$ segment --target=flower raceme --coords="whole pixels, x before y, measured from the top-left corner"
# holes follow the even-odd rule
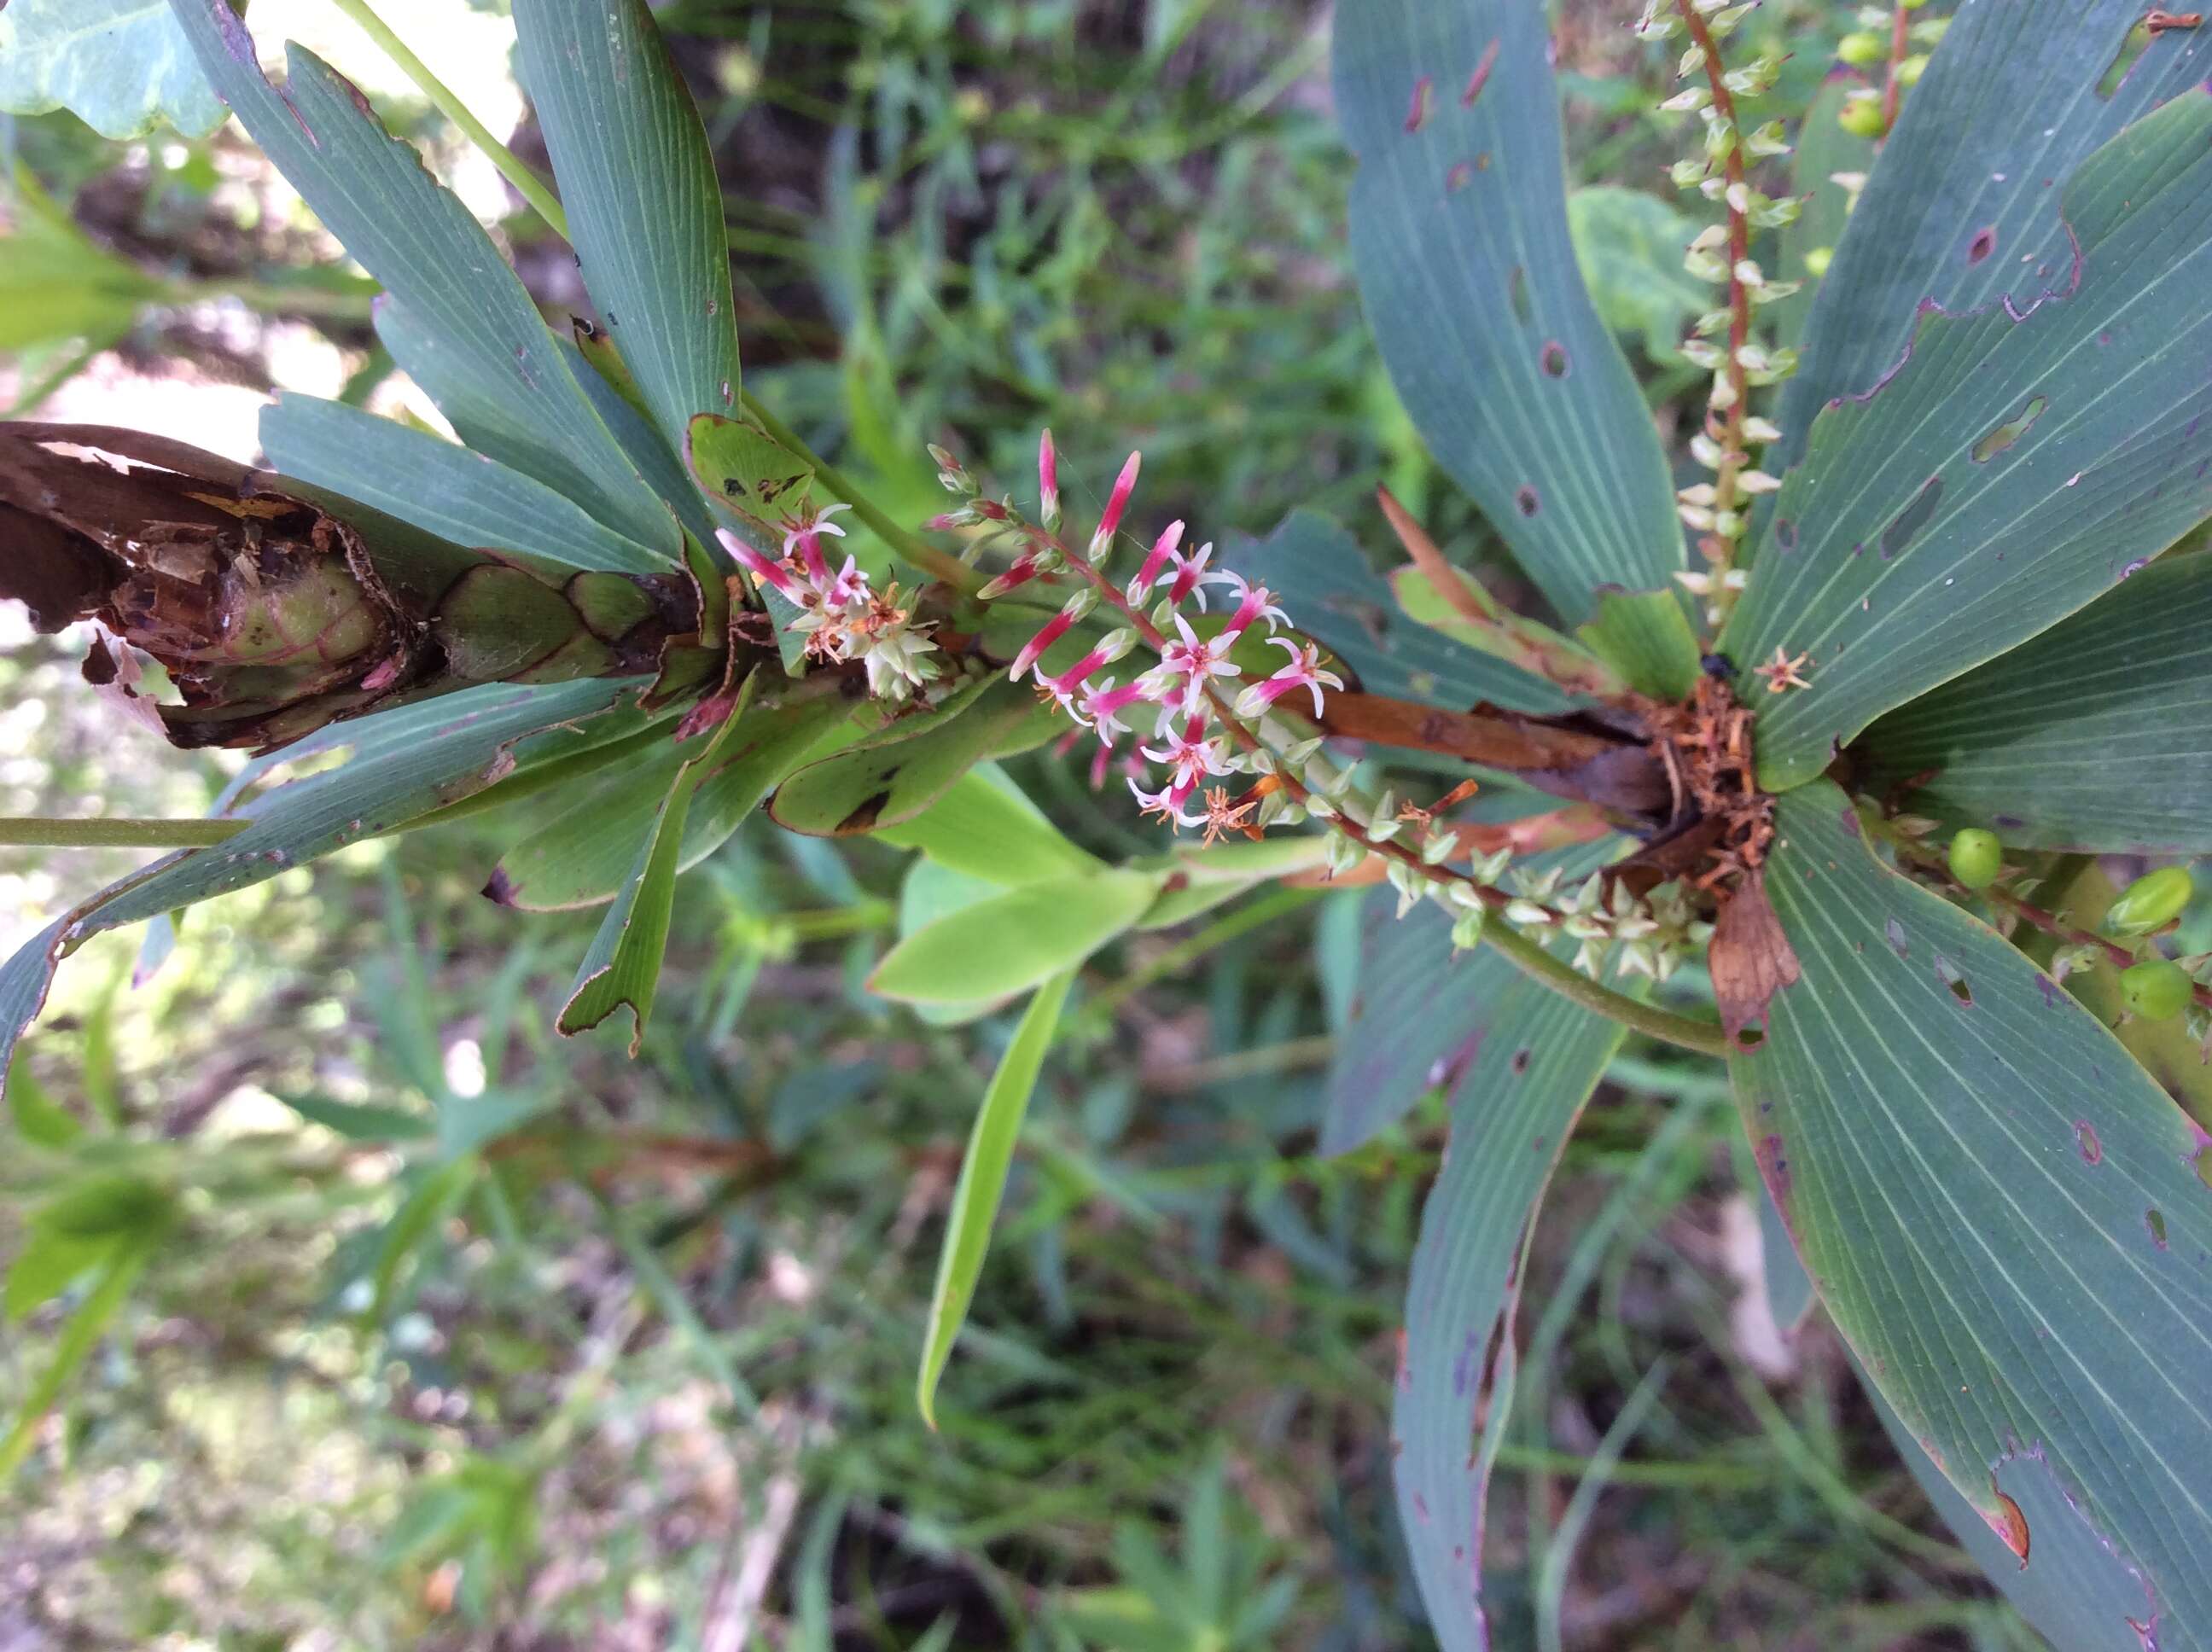
[[[909,610],[898,604],[895,583],[878,593],[849,553],[834,571],[823,543],[823,535],[842,538],[845,530],[830,519],[849,507],[838,503],[804,509],[782,521],[782,557],[773,560],[730,529],[718,531],[718,540],[756,581],[801,610],[787,629],[804,634],[810,658],[863,665],[872,696],[899,702],[940,675],[941,667],[927,627],[913,624]]]

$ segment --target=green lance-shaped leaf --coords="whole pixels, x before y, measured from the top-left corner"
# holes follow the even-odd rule
[[[0,233],[0,351],[13,352],[79,339],[103,347],[129,331],[142,307],[171,295],[168,285],[146,275],[131,264],[101,247],[76,225],[69,212],[46,195],[27,167],[18,163],[8,177],[5,233]],[[12,12],[0,13],[0,39],[3,39]],[[0,46],[0,77],[5,76],[4,46]]]
[[[1021,686],[996,677],[957,692],[940,707],[899,716],[878,734],[859,740],[851,748],[800,769],[777,788],[769,807],[778,825],[812,835],[846,835],[900,823],[922,812],[975,762],[1001,753],[1042,714],[1035,699]]]
[[[1782,392],[1783,444],[1766,456],[1766,469],[1778,472],[1803,457],[1816,414],[1835,398],[1864,393],[1881,380],[1907,346],[1923,302],[1958,315],[2011,301],[2024,311],[2049,290],[2064,290],[2073,256],[2058,202],[2078,164],[2126,127],[2212,73],[2212,58],[2199,33],[2176,29],[2152,40],[2121,83],[2107,93],[2100,85],[2145,9],[2133,0],[1962,0],[1923,78],[1904,99],[1898,130],[1881,149],[1805,322],[1801,369]],[[1833,118],[1820,121],[1817,107],[1808,118],[1801,174],[1870,170],[1863,159],[1814,167],[1813,149],[1832,147]],[[1817,194],[1808,216],[1825,210]]]
[[[160,1247],[167,1226],[120,1236],[107,1242],[93,1285],[57,1337],[46,1364],[25,1392],[17,1419],[0,1442],[0,1483],[11,1475],[32,1448],[39,1424],[61,1397],[69,1382],[91,1357],[103,1332],[123,1306],[140,1274]]]
[[[1994,932],[1876,859],[1844,793],[1820,781],[1782,798],[1765,886],[1799,970],[1766,1004],[1764,1042],[1730,1067],[1757,1160],[1837,1326],[1909,1430],[1972,1509],[2034,1571],[2040,1539],[2018,1485],[2046,1473],[2091,1533],[2142,1579],[2166,1648],[2212,1646],[2212,1397],[2203,1376],[2212,1367],[2212,1184],[2203,1175],[2209,1142],[2095,1018]]]
[[[521,76],[533,101],[564,202],[586,285],[643,402],[669,443],[680,448],[694,414],[733,411],[741,384],[721,191],[704,129],[642,0],[520,0],[515,13]]]
[[[1222,566],[1272,590],[1298,628],[1334,653],[1364,692],[1461,709],[1485,701],[1508,709],[1541,714],[1565,713],[1574,703],[1559,688],[1527,671],[1470,647],[1407,615],[1388,580],[1374,572],[1358,541],[1333,517],[1304,507],[1292,512],[1265,539],[1234,538]]]
[[[2200,301],[2212,282],[2212,93],[2195,89],[2135,124],[2079,167],[2064,199],[2074,255],[2048,296],[2023,307],[2008,297],[1971,316],[1923,313],[1907,353],[1877,387],[1827,408],[1814,422],[1807,454],[1778,495],[1754,578],[1722,641],[1738,665],[1802,654],[1808,688],[1777,690],[1754,679],[1744,691],[1759,718],[1759,780],[1772,791],[1807,780],[1875,717],[2051,625],[2132,573],[2212,512],[2212,309]]]
[[[1334,36],[1335,96],[1347,143],[1359,161],[1351,202],[1351,239],[1366,314],[1402,400],[1440,464],[1470,494],[1558,611],[1571,623],[1599,623],[1604,652],[1640,689],[1672,698],[1686,692],[1698,669],[1698,650],[1670,578],[1682,565],[1682,538],[1664,459],[1632,374],[1583,286],[1568,231],[1559,98],[1543,9],[1511,0],[1361,0],[1338,11]]]
[[[2025,848],[2154,854],[2212,853],[2212,551],[2157,562],[2055,627],[1878,720],[1863,737],[1864,790],[1887,797],[1911,781],[1908,807],[1954,823],[1990,828],[2004,842]]]
[[[924,1350],[917,1378],[916,1403],[925,1423],[935,1429],[935,1393],[973,1298],[1024,1119],[1074,977],[1072,970],[1052,975],[1041,985],[1025,1009],[978,1109],[956,1187],[927,1323]]]
[[[570,1036],[597,1027],[618,1008],[629,1008],[633,1022],[629,1053],[634,1059],[641,1046],[668,938],[676,879],[682,870],[687,823],[702,776],[712,772],[736,731],[743,725],[761,683],[757,672],[742,683],[734,711],[669,780],[629,876],[616,896],[581,963],[556,1027]]]
[[[878,966],[869,982],[872,990],[888,997],[921,1004],[957,1004],[997,998],[1030,988],[1060,971],[1071,969],[1133,926],[1144,914],[1162,885],[1160,875],[1105,869],[1024,884],[954,910],[899,942]]]
[[[1423,1212],[1407,1296],[1405,1348],[1392,1416],[1392,1444],[1400,1520],[1431,1626],[1445,1652],[1478,1652],[1488,1644],[1480,1597],[1484,1510],[1488,1476],[1504,1434],[1515,1370],[1512,1321],[1527,1235],[1568,1134],[1624,1035],[1622,1029],[1522,976],[1501,983],[1486,1006],[1487,1030],[1453,1085],[1449,1151]],[[1443,914],[1423,908],[1424,927],[1449,932]]]
[[[169,0],[206,73],[249,132],[352,256],[381,282],[421,338],[430,340],[442,363],[422,382],[463,389],[467,423],[495,427],[504,437],[495,457],[564,493],[630,538],[673,556],[678,549],[675,521],[643,482],[580,388],[526,289],[465,207],[430,175],[415,149],[390,137],[356,89],[304,47],[290,48],[290,77],[280,91],[259,70],[252,36],[226,0]]]
[[[459,546],[496,550],[555,561],[574,568],[654,575],[669,570],[669,558],[604,525],[567,495],[485,455],[343,404],[288,392],[263,410],[258,424],[262,444],[276,470],[377,509]]]
[[[0,112],[31,115],[65,107],[106,138],[125,139],[142,137],[165,123],[191,137],[205,137],[221,125],[226,114],[165,0],[15,0],[0,14]]]
[[[494,784],[514,769],[515,746],[531,737],[604,715],[640,686],[635,681],[574,681],[545,686],[487,684],[361,719],[325,747],[350,743],[353,756],[337,768],[296,780],[252,799],[237,811],[252,823],[221,845],[165,857],[64,914],[0,967],[0,1072],[5,1068],[17,1039],[41,1006],[60,955],[89,936],[257,884],[343,846],[388,833]]]

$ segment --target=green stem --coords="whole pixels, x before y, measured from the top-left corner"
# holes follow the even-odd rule
[[[481,124],[465,106],[398,37],[365,0],[332,0],[338,9],[353,21],[447,118],[452,121],[495,167],[524,199],[564,240],[569,237],[564,210],[545,185]]]
[[[1704,1054],[1723,1058],[1729,1054],[1725,1036],[1718,1025],[1686,1017],[1613,992],[1576,971],[1534,942],[1501,923],[1485,926],[1480,940],[1499,951],[1515,967],[1559,994],[1630,1029],[1668,1043]]]
[[[0,816],[0,845],[95,848],[190,848],[219,844],[246,829],[249,822],[239,819],[186,820],[117,818],[58,819]]]
[[[814,468],[816,479],[825,490],[852,507],[856,515],[908,563],[959,592],[971,592],[985,583],[985,577],[952,556],[926,543],[917,533],[896,522],[878,507],[843,474],[812,452],[802,438],[747,389],[740,395],[744,410],[774,440],[806,460]]]
[[[179,303],[230,297],[259,312],[301,315],[328,320],[365,322],[371,318],[374,288],[355,291],[334,291],[302,283],[216,279],[178,283],[173,301]]]
[[[1082,1025],[1085,1030],[1095,1030],[1107,1023],[1123,1003],[1152,983],[1179,973],[1217,947],[1265,925],[1317,899],[1321,891],[1308,888],[1282,887],[1233,910],[1153,958],[1151,962],[1094,995],[1085,1009]]]

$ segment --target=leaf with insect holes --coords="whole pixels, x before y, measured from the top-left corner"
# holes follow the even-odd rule
[[[1559,94],[1542,9],[1508,0],[1357,0],[1335,15],[1334,94],[1347,144],[1358,160],[1352,192],[1350,238],[1366,314],[1402,401],[1438,462],[1474,499],[1520,563],[1570,624],[1597,622],[1607,656],[1643,690],[1674,699],[1686,692],[1698,670],[1698,650],[1671,577],[1683,564],[1683,543],[1667,465],[1640,391],[1580,276],[1568,228]]]
[[[2212,283],[2212,91],[2185,92],[2118,136],[2076,169],[2063,206],[2078,262],[2060,276],[2057,291],[2022,309],[2009,296],[1972,315],[1922,314],[1906,356],[1866,396],[1829,406],[1814,423],[1806,458],[1784,481],[1751,586],[1728,624],[1721,645],[1739,664],[1803,654],[1808,688],[1783,690],[1751,680],[1744,696],[1758,716],[1759,780],[1771,791],[1808,780],[1875,718],[2083,608],[2212,513],[2212,309],[2198,301]]]
[[[1481,1594],[1486,1488],[1510,1408],[1515,1373],[1513,1320],[1527,1240],[1537,1209],[1577,1116],[1624,1036],[1623,1029],[1507,968],[1506,978],[1484,1007],[1488,1028],[1451,1083],[1451,1132],[1443,1168],[1427,1196],[1408,1284],[1403,1363],[1396,1386],[1390,1436],[1401,1526],[1431,1627],[1445,1652],[1474,1652],[1489,1645]],[[1427,931],[1449,932],[1445,916],[1425,908],[1417,918]]]
[[[734,410],[741,384],[721,188],[701,119],[643,0],[520,0],[514,9],[520,78],[531,95],[562,195],[582,278],[645,406],[669,443],[680,446],[694,414]]]
[[[1012,888],[954,910],[901,941],[880,963],[868,981],[872,990],[887,997],[922,1004],[967,1003],[1020,992],[1075,966],[1132,926],[1143,914],[1164,881],[1159,875],[1109,869],[1057,877]]]
[[[917,1378],[916,1405],[926,1424],[934,1430],[936,1390],[972,1302],[1024,1119],[1074,978],[1071,971],[1053,975],[1042,984],[1025,1009],[978,1108],[955,1188],[926,1327],[924,1351]]]
[[[262,410],[258,433],[271,465],[283,473],[353,499],[460,546],[498,550],[553,560],[570,568],[646,574],[666,572],[670,558],[602,524],[568,496],[481,453],[343,404],[287,392]]]
[[[2031,1456],[2000,1477],[2031,1537],[2030,1564],[2023,1568],[2015,1553],[1939,1470],[1861,1368],[1859,1378],[1893,1444],[1944,1522],[2007,1600],[2054,1647],[2068,1652],[2144,1652],[2146,1642],[2130,1622],[2151,1625],[2143,1579],[2083,1519],[2045,1463]]]
[[[1958,825],[1986,827],[2014,847],[2155,855],[2212,853],[2212,550],[2160,561],[2051,629],[1878,720],[1860,740],[1866,763],[1858,783],[1871,796],[1901,795],[1911,811]]]
[[[143,137],[166,123],[191,138],[206,137],[222,125],[226,112],[164,0],[16,0],[0,12],[0,112],[32,115],[65,107],[104,137],[119,140]]]
[[[2056,1499],[2142,1582],[2142,1623],[2158,1622],[2166,1649],[2212,1646],[2212,1576],[2200,1563],[2212,1540],[2212,1404],[2201,1378],[2212,1365],[2212,1281],[2202,1262],[2212,1238],[2211,1143],[2088,1012],[1996,933],[1877,859],[1842,791],[1822,780],[1780,799],[1765,887],[1802,972],[1773,996],[1756,1052],[1731,1059],[1731,1077],[1754,1154],[1834,1322],[1885,1396],[1972,1509],[2035,1569],[2037,1537],[2027,1484],[2050,1475]]]
[[[441,360],[429,378],[463,389],[468,417],[501,431],[508,450],[495,456],[564,493],[630,539],[673,556],[678,536],[667,507],[653,495],[586,397],[522,283],[465,207],[431,176],[416,149],[388,134],[356,88],[303,46],[289,49],[290,76],[280,91],[262,73],[249,31],[225,0],[170,0],[208,76],[251,135],[351,256],[382,282],[416,338],[428,342]]]
[[[159,916],[183,906],[255,884],[342,847],[393,830],[501,780],[514,762],[513,748],[529,737],[605,714],[639,687],[635,681],[575,681],[544,686],[489,684],[378,714],[348,725],[325,746],[350,745],[352,756],[342,766],[291,781],[253,799],[237,812],[252,823],[220,846],[169,855],[104,890],[26,944],[0,969],[0,1071],[3,1071],[19,1036],[42,1005],[61,951],[94,933]]]
[[[1766,468],[1778,473],[1803,457],[1816,414],[1835,398],[1864,393],[1881,380],[1905,350],[1923,301],[1955,314],[1999,306],[2008,295],[2022,310],[2067,283],[2073,256],[2058,203],[2077,166],[2127,126],[2212,74],[2212,47],[2201,31],[2172,30],[2150,41],[2122,82],[2109,90],[2101,82],[2146,9],[2139,0],[1962,0],[1923,77],[1903,100],[1898,128],[1869,167],[1871,146],[1855,139],[1861,155],[1835,155],[1834,121],[1808,113],[1800,173],[1869,172],[1863,198],[1832,244],[1834,260],[1809,302],[1801,368],[1781,392],[1782,444],[1768,454]],[[1806,218],[1824,210],[1818,195]]]

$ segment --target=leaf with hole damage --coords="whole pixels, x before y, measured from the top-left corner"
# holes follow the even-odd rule
[[[957,1004],[995,998],[1034,987],[1061,970],[1071,969],[1137,922],[1157,894],[1163,880],[1158,874],[1103,869],[1024,884],[951,911],[898,943],[878,965],[868,985],[884,996],[923,1004]]]
[[[1872,146],[1842,136],[1815,106],[1801,142],[1800,188],[1842,170],[1869,174],[1846,233],[1831,236],[1832,267],[1808,302],[1801,369],[1781,392],[1782,443],[1765,458],[1776,472],[1802,459],[1816,414],[1837,398],[1864,393],[1884,376],[1907,344],[1923,301],[1956,314],[2012,301],[2022,309],[2067,281],[2073,254],[2059,213],[2060,193],[2081,162],[2124,129],[2212,73],[2212,46],[2199,31],[2170,30],[2152,41],[2117,88],[2100,84],[2146,9],[2137,0],[1962,0],[1923,76],[1904,100],[1897,131],[1869,167]],[[1818,193],[1800,225],[1832,210],[1836,228],[1846,222],[1833,195]]]
[[[1879,861],[1840,790],[1817,781],[1780,799],[1765,887],[1802,966],[1802,979],[1775,994],[1757,1052],[1730,1060],[1735,1089],[1755,1156],[1832,1318],[1872,1379],[1974,1513],[2037,1568],[2034,1521],[2022,1536],[2014,1520],[2027,1504],[2007,1467],[2036,1455],[2083,1520],[2146,1582],[2168,1649],[2212,1645],[2212,1576],[2200,1563],[2212,1540],[2212,1400],[2202,1376],[2212,1365],[2212,1191],[2197,1169],[2209,1142],[2088,1011],[1991,930]]]
[[[642,0],[520,0],[515,9],[520,76],[532,100],[558,181],[584,282],[645,406],[669,444],[681,447],[693,415],[733,410],[741,386],[721,190],[702,121]]]
[[[1738,665],[1802,654],[1808,688],[1777,689],[1750,679],[1743,694],[1759,718],[1759,780],[1781,790],[1815,775],[1875,718],[2047,628],[2119,583],[2212,512],[2212,310],[2201,299],[2212,286],[2212,92],[2185,92],[2122,133],[2077,169],[2063,203],[2075,258],[2049,295],[2022,307],[2008,296],[1971,316],[1923,313],[1906,354],[1877,387],[1820,413],[1805,458],[1778,493],[1755,576],[1722,638]]]
[[[1878,720],[1861,739],[1863,788],[1875,796],[1900,795],[1914,812],[1992,830],[2007,844],[2024,848],[2151,854],[2212,853],[2212,550],[2158,562],[2051,629]]]
[[[502,432],[507,450],[494,455],[562,492],[632,540],[672,556],[678,542],[674,519],[645,484],[582,392],[524,286],[465,207],[431,176],[416,150],[389,135],[356,88],[303,46],[289,50],[290,76],[281,90],[263,76],[247,27],[224,0],[170,0],[206,74],[251,135],[353,258],[375,276],[439,364],[424,384],[447,383],[462,392],[468,419]]]
[[[1423,1210],[1407,1293],[1403,1360],[1395,1388],[1391,1438],[1400,1521],[1432,1629],[1446,1652],[1474,1652],[1488,1644],[1481,1594],[1486,1488],[1510,1408],[1515,1370],[1512,1323],[1526,1240],[1537,1208],[1581,1109],[1623,1037],[1623,1029],[1505,967],[1508,975],[1484,1007],[1488,1029],[1452,1079],[1450,1135],[1443,1164]]]
[[[1338,10],[1334,37],[1335,97],[1347,144],[1359,162],[1352,192],[1350,237],[1366,313],[1402,401],[1440,465],[1473,496],[1525,569],[1570,625],[1601,622],[1609,656],[1639,689],[1672,697],[1686,692],[1698,669],[1698,650],[1671,580],[1684,553],[1670,477],[1647,410],[1619,347],[1585,290],[1568,230],[1559,97],[1543,11],[1507,0],[1362,0]]]

